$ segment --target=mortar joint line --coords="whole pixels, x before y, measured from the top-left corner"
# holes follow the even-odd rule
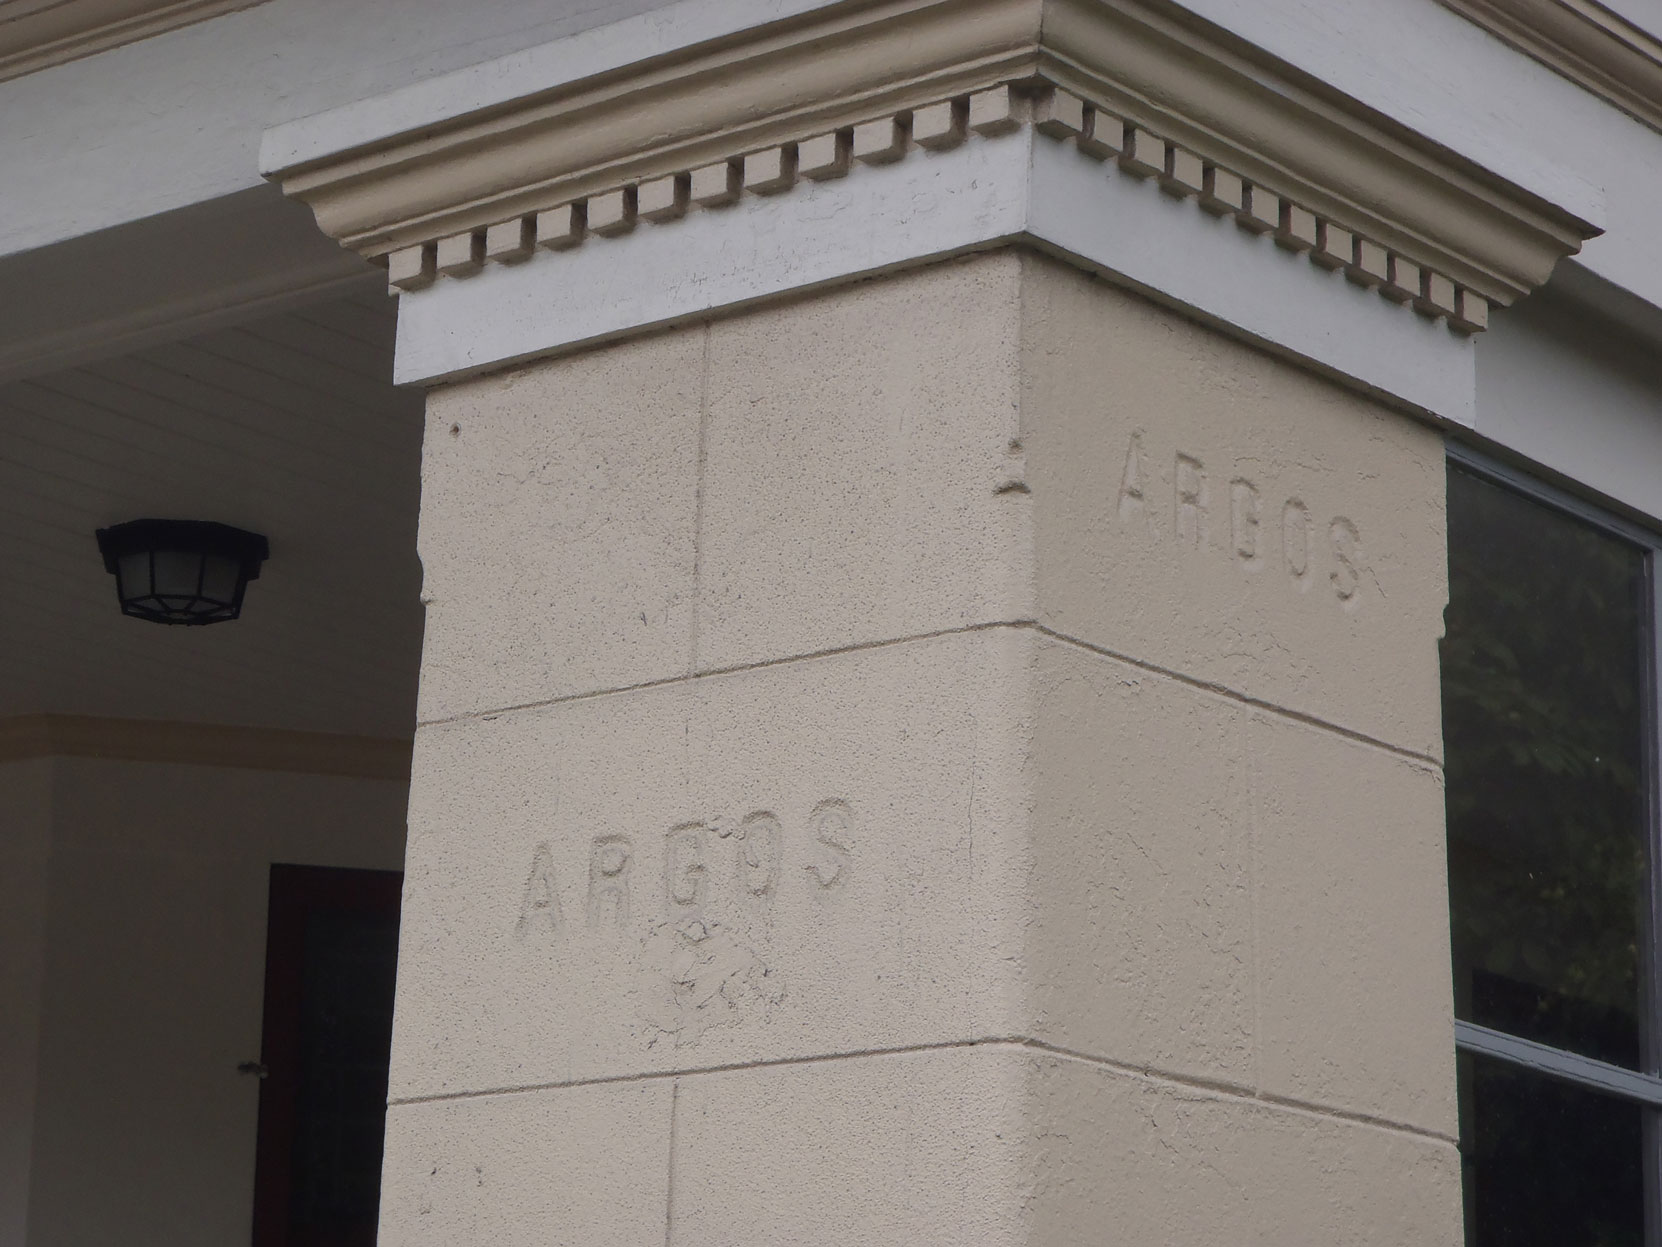
[[[666,676],[625,685],[589,690],[480,710],[472,710],[420,721],[418,727],[444,726],[471,720],[487,720],[507,714],[671,686],[707,679],[719,678],[803,662],[912,644],[920,642],[996,629],[1032,627],[1032,620],[995,620],[897,637],[867,641],[698,671],[690,674]]]
[[[672,1083],[669,1121],[666,1190],[665,1232],[664,1241],[665,1247],[671,1247],[673,1231],[675,1204],[675,1170],[678,1128],[678,1107],[680,1080],[678,1076]]]
[[[1186,674],[1055,630],[1042,623],[1033,621],[1013,626],[1026,626],[1051,639],[1174,681],[1195,689],[1211,693],[1251,708],[1374,747],[1404,759],[1429,767],[1440,774],[1443,768],[1441,760],[1425,752],[1394,744],[1356,729],[1254,696],[1218,682]]]
[[[690,657],[688,675],[695,676],[698,671],[701,631],[701,614],[703,598],[703,559],[705,500],[706,490],[712,322],[704,321],[702,336],[694,499],[692,599],[689,626]]]
[[[1442,773],[1442,761],[1433,755],[1399,745],[1303,711],[1282,706],[1215,681],[1200,678],[1063,633],[1030,618],[991,621],[811,651],[604,688],[421,720],[417,727],[437,727],[478,720],[487,721],[503,715],[763,670],[770,668],[999,629],[1028,629],[1055,641],[1266,713],[1367,745]]]
[[[1012,1048],[1092,1065],[1117,1075],[1196,1091],[1241,1103],[1253,1103],[1376,1128],[1441,1143],[1457,1144],[1456,1136],[1378,1115],[1267,1092],[1231,1080],[1171,1071],[1149,1065],[1119,1061],[1023,1035],[997,1035],[985,1037],[750,1060],[656,1071],[596,1075],[591,1077],[416,1096],[388,1097],[389,1108],[600,1086],[670,1082],[673,1115],[680,1080],[693,1077],[815,1065],[866,1059],[982,1049]]]
[[[1098,1066],[1129,1076],[1216,1094],[1244,1102],[1259,1102],[1273,1107],[1360,1124],[1452,1145],[1458,1145],[1458,1136],[1378,1115],[1278,1094],[1221,1079],[1213,1079],[1161,1070],[1151,1066],[1126,1063],[1034,1039],[1015,1039],[1008,1042],[1067,1059]]]

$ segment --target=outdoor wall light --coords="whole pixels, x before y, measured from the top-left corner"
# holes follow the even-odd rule
[[[194,626],[233,620],[239,616],[247,582],[257,577],[269,551],[266,537],[214,522],[141,519],[97,530],[96,537],[106,570],[115,576],[122,614],[163,624]]]

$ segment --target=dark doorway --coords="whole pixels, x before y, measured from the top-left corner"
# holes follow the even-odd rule
[[[397,873],[275,864],[271,869],[262,1054],[265,1076],[260,1097],[252,1247],[373,1247],[376,1237],[402,876]]]

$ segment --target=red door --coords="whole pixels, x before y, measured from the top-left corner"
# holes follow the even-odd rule
[[[271,868],[260,1096],[252,1247],[374,1247],[376,1232],[395,975],[401,880],[400,873],[278,864]]]

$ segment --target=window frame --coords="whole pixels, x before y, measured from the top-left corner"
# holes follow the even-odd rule
[[[1513,465],[1451,438],[1445,441],[1446,463],[1509,490],[1637,547],[1642,557],[1641,676],[1649,690],[1642,699],[1643,805],[1646,857],[1646,878],[1641,931],[1641,1070],[1629,1069],[1467,1021],[1454,1020],[1455,1051],[1497,1060],[1638,1106],[1643,1124],[1644,1240],[1646,1247],[1662,1247],[1662,946],[1662,735],[1662,567],[1662,533],[1627,519]]]

